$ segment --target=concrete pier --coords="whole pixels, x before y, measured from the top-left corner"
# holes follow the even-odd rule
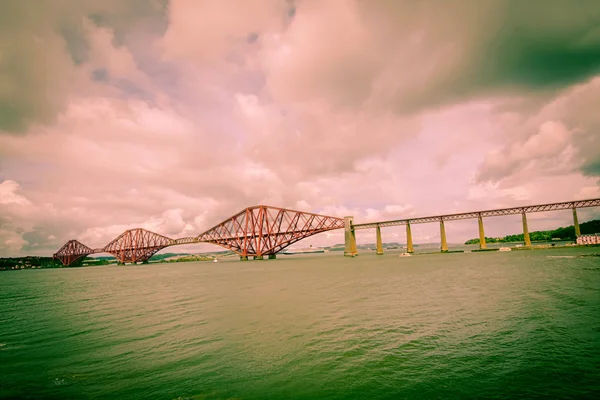
[[[580,227],[578,222],[577,211],[575,207],[574,206],[572,210],[573,214],[573,217],[575,233],[576,237],[580,236],[581,234]]]
[[[353,227],[353,216],[348,216],[344,218],[345,244],[344,256],[350,257],[354,257],[358,255],[356,243],[355,231]]]
[[[242,256],[244,255],[240,256],[240,261],[248,261],[248,256]]]
[[[523,209],[522,214],[523,231],[524,237],[524,246],[527,247],[531,247],[531,241],[530,239],[528,227],[526,214],[524,210]]]
[[[447,243],[445,230],[444,221],[441,217],[440,219],[440,226],[441,246],[441,252],[448,252],[448,247]]]
[[[268,257],[268,259],[276,259],[276,254],[269,254]]]
[[[414,253],[413,243],[412,238],[411,230],[410,221],[407,221],[406,224],[407,247],[407,253]]]
[[[255,257],[254,255],[254,260],[262,260],[265,258],[261,255],[256,255]]]
[[[480,243],[479,249],[482,250],[487,249],[487,246],[485,238],[484,228],[482,216],[480,213],[478,216],[479,233]]]
[[[377,225],[376,228],[376,235],[377,245],[376,254],[379,255],[383,255],[383,251],[382,242],[380,225]]]

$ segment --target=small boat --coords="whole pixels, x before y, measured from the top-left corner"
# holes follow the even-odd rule
[[[215,259],[213,259],[213,263],[218,263],[218,261],[215,257]]]
[[[500,247],[498,251],[504,252],[508,251],[511,251],[511,248],[509,247]]]
[[[412,256],[411,254],[407,252],[404,252],[400,254],[399,257],[407,257]]]

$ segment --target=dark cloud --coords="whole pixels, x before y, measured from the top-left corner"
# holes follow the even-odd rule
[[[260,36],[259,33],[253,32],[247,36],[247,43],[251,44],[256,42]]]
[[[399,114],[413,114],[440,106],[480,98],[519,96],[536,97],[537,106],[569,85],[587,80],[600,71],[600,8],[595,1],[582,1],[575,8],[570,1],[528,2],[510,0],[441,2],[436,1],[366,0],[350,0],[342,2],[299,2],[293,19],[282,34],[280,41],[288,46],[289,52],[282,58],[279,47],[271,56],[279,62],[267,69],[268,92],[279,101],[310,103],[322,98],[338,107],[354,110],[366,107],[390,109]]]
[[[593,176],[600,177],[600,159],[595,159],[597,160],[590,160],[585,162],[582,168],[582,172],[590,176]]]
[[[73,23],[65,23],[64,25],[59,27],[58,30],[65,42],[66,47],[75,65],[79,65],[86,61],[87,61],[90,49],[89,44],[84,35],[81,24]]]
[[[476,62],[475,72],[482,84],[487,83],[494,86],[518,86],[530,88],[561,87],[586,80],[600,71],[600,7],[597,1],[586,1],[578,2],[576,7],[569,1],[526,2],[520,1],[501,1],[496,13],[497,22],[489,27],[490,33],[481,32],[482,41],[475,49],[479,50],[474,58]]]
[[[36,251],[45,250],[49,251],[52,250],[52,245],[54,244],[50,239],[50,244],[48,238],[51,237],[43,228],[39,227],[35,227],[33,231],[26,232],[22,234],[22,238],[26,243],[22,246],[23,251],[29,252]]]
[[[446,3],[447,13],[431,10],[433,6],[438,7],[439,3],[425,2],[421,7],[422,20],[421,28],[427,32],[437,30],[445,36],[432,35],[430,43],[432,52],[441,56],[432,58],[433,67],[441,71],[432,77],[430,82],[425,82],[421,91],[416,91],[415,96],[401,101],[401,109],[412,110],[457,102],[470,98],[522,94],[538,96],[548,99],[560,90],[573,84],[586,81],[600,72],[600,7],[597,1],[578,2],[576,7],[569,1],[528,2],[503,0],[494,2],[464,2],[459,5]],[[443,55],[446,50],[449,54],[446,59]],[[404,7],[400,12],[408,11]]]
[[[168,9],[169,0],[132,0],[118,1],[110,1],[103,6],[96,7],[93,13],[89,15],[90,19],[98,26],[112,29],[114,32],[114,39],[116,45],[128,44],[132,37],[141,34],[146,34],[158,36],[162,35],[167,27],[167,21],[166,17]]]
[[[99,69],[94,69],[92,72],[92,79],[96,81],[103,82],[104,82],[108,81],[109,77],[109,73],[107,69],[105,68],[97,68]]]
[[[63,43],[53,30],[53,11],[43,4],[38,4],[10,0],[0,2],[0,47],[2,51],[0,58],[0,130],[16,132],[25,130],[32,120],[49,121],[61,107],[64,100],[64,80],[60,77],[71,72],[71,61],[63,47]]]
[[[112,0],[104,2],[69,0],[61,0],[42,2],[27,2],[16,0],[5,0],[0,3],[0,93],[0,132],[23,133],[34,123],[51,123],[59,112],[63,110],[67,98],[72,94],[77,67],[88,60],[90,48],[83,25],[87,18],[99,25],[114,29],[114,39],[119,44],[139,40],[136,35],[143,31],[145,36],[166,29],[164,17],[167,5],[166,0],[155,1],[133,0],[122,1]]]

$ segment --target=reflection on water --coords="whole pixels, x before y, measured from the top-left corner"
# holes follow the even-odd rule
[[[380,257],[368,253],[349,260],[336,253],[284,257],[280,259],[250,262],[190,263],[97,267],[81,269],[12,271],[0,273],[0,398],[248,399],[527,398],[584,398],[600,393],[600,290],[599,257],[562,258],[594,252],[590,249],[560,249],[552,250],[434,255],[399,257],[393,253]]]

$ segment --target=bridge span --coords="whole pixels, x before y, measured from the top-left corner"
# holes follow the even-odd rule
[[[344,227],[344,219],[282,208],[260,205],[247,208],[241,211],[197,236],[184,238],[174,239],[140,228],[127,230],[105,246],[93,249],[73,239],[69,241],[52,256],[68,266],[92,254],[103,253],[113,254],[121,264],[129,263],[146,262],[157,252],[167,247],[178,245],[198,243],[211,243],[219,245],[238,254],[241,260],[248,260],[250,256],[256,259],[275,258],[276,254],[288,246],[307,237],[323,232]]]
[[[67,266],[77,262],[91,254],[104,253],[113,254],[121,264],[129,263],[146,262],[157,252],[167,247],[195,243],[210,243],[219,245],[238,254],[241,260],[248,260],[250,256],[261,261],[266,256],[270,259],[276,258],[276,254],[292,244],[315,234],[337,229],[345,229],[345,256],[353,257],[358,255],[356,244],[356,230],[376,228],[377,254],[383,254],[381,231],[382,227],[405,225],[407,238],[407,252],[414,252],[411,230],[411,224],[440,222],[441,252],[448,252],[444,221],[478,218],[479,224],[480,248],[486,249],[483,220],[484,217],[522,214],[524,238],[526,246],[531,247],[526,213],[570,209],[572,209],[576,235],[581,235],[577,215],[577,208],[600,206],[600,198],[585,200],[461,213],[355,224],[352,217],[341,218],[264,205],[249,207],[241,211],[197,236],[174,239],[140,228],[127,230],[102,248],[91,248],[74,239],[70,240],[52,256]]]
[[[345,255],[352,257],[358,254],[356,246],[356,230],[376,228],[377,254],[382,256],[383,252],[381,233],[381,227],[406,225],[407,253],[413,253],[414,249],[411,230],[411,225],[426,223],[438,222],[440,226],[441,252],[448,252],[448,247],[445,229],[445,221],[469,219],[478,219],[479,228],[480,250],[487,249],[484,231],[483,217],[488,217],[521,214],[523,227],[524,243],[526,247],[531,247],[527,218],[527,213],[572,209],[575,233],[578,237],[581,233],[577,215],[577,208],[595,207],[600,205],[600,198],[592,199],[536,205],[479,211],[442,215],[413,218],[354,224],[353,217],[345,217]]]

